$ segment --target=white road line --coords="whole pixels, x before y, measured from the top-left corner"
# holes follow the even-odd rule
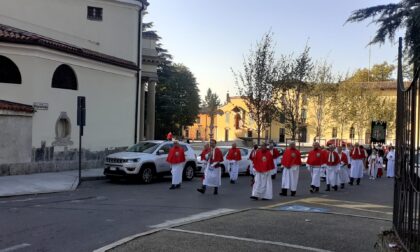
[[[237,240],[251,242],[263,244],[267,244],[280,246],[293,248],[311,251],[320,252],[331,252],[333,251],[316,248],[293,244],[281,242],[277,242],[264,240],[260,240],[256,239],[239,237],[234,236],[222,235],[211,233],[210,233],[195,231],[186,230],[173,228],[168,228],[164,230],[171,231],[180,232],[194,234],[208,236],[223,238]]]
[[[229,209],[221,208],[223,209],[218,209],[210,211],[204,212],[186,217],[172,220],[168,220],[160,224],[149,226],[151,228],[165,228],[170,227],[176,225],[184,224],[194,221],[198,221],[210,218],[211,217],[218,216],[222,214],[230,213],[235,211],[237,211],[233,209]]]
[[[10,247],[3,249],[0,250],[0,252],[9,252],[18,250],[26,247],[30,246],[32,245],[25,243],[21,243],[23,244],[20,244]]]

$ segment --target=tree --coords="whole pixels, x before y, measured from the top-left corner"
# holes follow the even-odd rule
[[[332,109],[335,102],[334,95],[337,89],[336,79],[332,72],[332,66],[325,61],[321,62],[318,62],[315,64],[313,77],[312,84],[309,95],[313,102],[314,109],[312,115],[311,115],[314,119],[316,132],[316,136],[318,136],[318,141],[320,141],[323,136],[324,128],[328,127],[331,122],[332,114]]]
[[[353,82],[374,82],[387,81],[392,80],[392,75],[395,69],[395,66],[386,62],[385,62],[381,64],[375,64],[370,70],[366,68],[362,68],[355,71],[355,73],[351,76],[349,80]]]
[[[406,51],[409,55],[410,62],[415,64],[415,69],[420,66],[420,4],[418,0],[402,0],[398,3],[394,3],[385,5],[380,5],[354,11],[347,20],[347,22],[360,22],[367,19],[379,26],[375,36],[370,43],[371,44],[379,43],[380,44],[384,43],[387,38],[394,40],[397,30],[405,28],[405,37]]]
[[[306,100],[305,94],[309,93],[310,87],[309,83],[312,75],[313,65],[309,53],[310,48],[306,46],[303,51],[298,57],[294,58],[293,55],[286,56],[282,56],[280,61],[278,78],[274,84],[277,103],[279,111],[285,116],[285,127],[292,137],[292,140],[295,140],[302,127],[304,127],[306,118],[305,119],[304,108]]]
[[[260,145],[261,132],[275,105],[275,101],[273,98],[273,83],[277,76],[277,65],[275,61],[275,55],[273,45],[272,33],[269,32],[265,34],[261,40],[257,43],[255,51],[251,49],[249,56],[243,61],[243,72],[233,72],[239,93],[244,99],[250,113],[251,118],[256,122],[258,143]]]
[[[192,125],[195,121],[199,112],[200,99],[196,80],[194,76],[188,68],[180,63],[164,67],[162,70],[156,92],[156,124],[158,137],[163,138],[168,131],[177,132],[182,136],[182,130],[184,126]]]
[[[203,107],[209,116],[210,118],[210,139],[214,138],[213,137],[214,122],[214,118],[217,113],[217,111],[219,107],[221,104],[220,100],[217,94],[216,93],[212,93],[211,89],[209,88],[203,102]]]

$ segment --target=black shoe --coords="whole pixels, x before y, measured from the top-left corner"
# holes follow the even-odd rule
[[[271,174],[271,178],[274,180],[276,178],[276,174],[272,175]]]
[[[270,199],[262,198],[263,201],[268,201]]]
[[[327,187],[325,191],[330,191],[330,184],[327,184]]]
[[[203,188],[198,188],[197,191],[203,194],[205,193],[205,189]]]
[[[311,189],[310,190],[309,189],[310,193],[314,193],[315,191],[315,186],[311,185]]]
[[[258,197],[253,196],[249,197],[254,200],[258,200]]]
[[[335,189],[333,190],[336,191],[338,190],[338,186],[336,185],[331,188]]]
[[[325,177],[321,177],[321,181],[324,182],[326,181],[326,178]]]
[[[173,184],[174,185],[170,185],[172,186],[168,189],[172,190],[176,188],[176,186]]]
[[[319,192],[319,187],[316,187],[315,190],[317,192]]]
[[[231,184],[235,184],[235,181],[234,180],[230,180],[230,182]]]
[[[356,182],[358,186],[359,184],[360,186],[360,181],[361,181],[359,177]]]
[[[282,189],[282,192],[278,194],[281,196],[287,196],[287,189]]]
[[[215,186],[213,194],[216,195],[218,194],[218,188],[216,187]]]
[[[291,191],[291,195],[293,198],[296,194],[296,191]]]
[[[349,185],[353,186],[354,180],[354,178],[350,178],[350,180]]]
[[[345,184],[343,183],[342,182],[340,188],[343,189],[345,188]]]
[[[181,184],[177,184],[176,187],[178,189],[182,188],[181,187]]]

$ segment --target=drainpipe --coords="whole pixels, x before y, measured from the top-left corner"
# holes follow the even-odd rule
[[[141,82],[140,76],[141,68],[141,54],[142,46],[141,48],[142,42],[141,44],[142,36],[142,13],[145,9],[145,5],[142,1],[142,6],[139,10],[138,24],[138,39],[137,43],[138,47],[137,58],[138,68],[137,66],[136,82],[136,86],[135,107],[135,115],[134,140],[134,144],[138,143],[137,142],[138,134],[138,125],[139,97],[139,85]]]

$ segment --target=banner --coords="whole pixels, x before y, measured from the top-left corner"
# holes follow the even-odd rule
[[[371,128],[371,143],[380,143],[385,144],[386,136],[386,129],[387,125],[386,122],[376,121],[372,121]]]

